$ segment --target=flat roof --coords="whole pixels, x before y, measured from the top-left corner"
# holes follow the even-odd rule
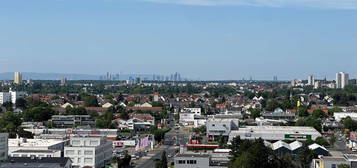
[[[320,135],[320,134],[317,130],[312,127],[308,127],[290,126],[246,126],[248,127],[244,127],[237,129],[239,130],[233,130],[230,132],[234,133],[247,132],[258,133],[283,134],[281,133],[288,134],[316,134]]]
[[[208,154],[191,154],[185,153],[187,154],[179,154],[175,157],[187,157],[185,158],[190,157],[194,157],[192,158],[197,157],[210,157],[210,155]]]
[[[59,144],[65,142],[61,140],[47,139],[25,139],[27,140],[21,139],[9,139],[8,142],[8,146],[11,147],[36,147],[51,146]]]
[[[325,161],[333,161],[344,162],[348,161],[344,158],[342,157],[330,157],[326,156],[328,157],[322,157],[321,159]]]
[[[11,153],[54,153],[59,151],[53,150],[26,150],[20,149],[22,150],[18,150]]]

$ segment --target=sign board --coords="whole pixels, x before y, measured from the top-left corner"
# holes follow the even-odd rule
[[[290,141],[290,139],[295,140],[311,140],[312,138],[312,136],[311,135],[301,134],[285,134],[285,139],[289,139]]]

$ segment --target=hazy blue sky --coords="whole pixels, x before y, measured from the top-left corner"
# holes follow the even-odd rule
[[[154,73],[169,74],[177,71],[187,77],[205,79],[237,79],[253,77],[257,79],[272,79],[275,74],[281,79],[304,78],[311,73],[321,77],[327,76],[333,78],[336,71],[348,71],[353,78],[357,77],[357,0],[203,0],[0,0],[0,72],[22,71],[27,72],[45,72],[103,74],[107,72],[140,73],[150,74]]]

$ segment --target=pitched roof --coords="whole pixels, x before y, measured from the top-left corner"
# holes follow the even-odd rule
[[[329,151],[324,147],[322,146],[315,143],[311,145],[310,144],[309,149],[314,150],[318,148],[320,148],[326,151]]]
[[[298,141],[295,141],[289,144],[289,145],[291,149],[291,150],[295,150],[301,147],[302,147],[302,143]]]
[[[290,150],[291,150],[290,145],[282,141],[278,141],[272,144],[272,149],[275,150],[279,149],[280,148],[284,147]]]

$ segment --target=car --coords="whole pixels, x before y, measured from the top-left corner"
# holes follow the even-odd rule
[[[352,152],[357,152],[357,148],[352,148]]]

